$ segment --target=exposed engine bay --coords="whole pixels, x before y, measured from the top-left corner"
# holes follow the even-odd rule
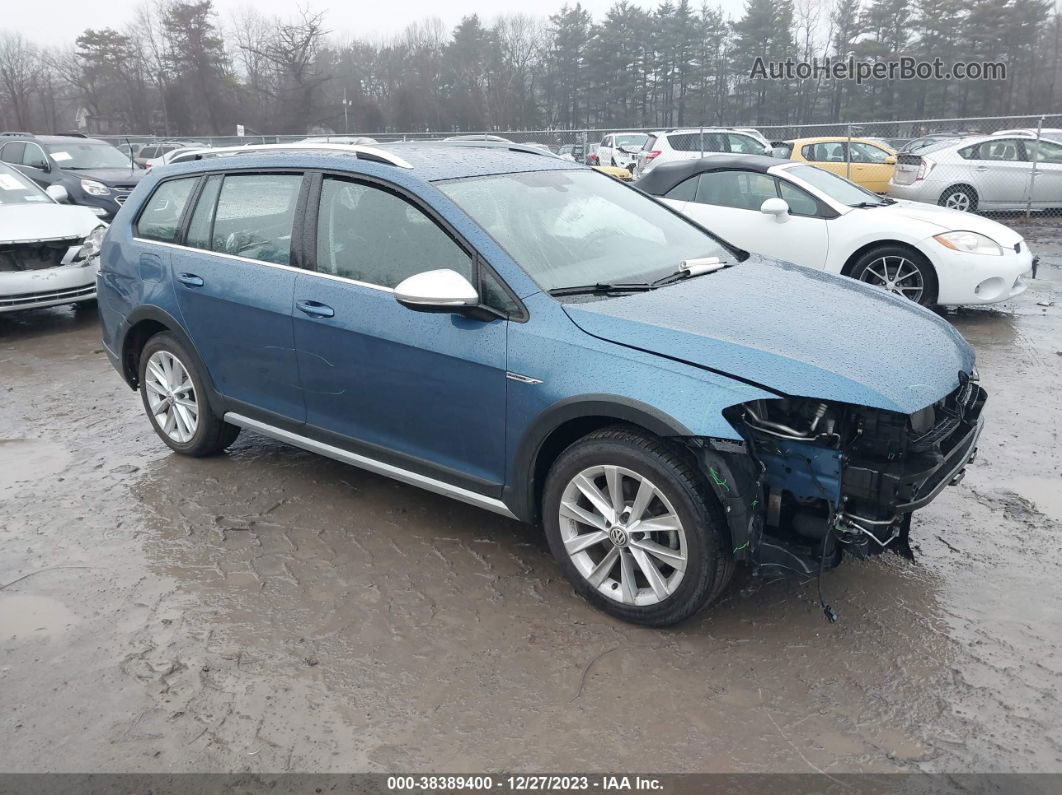
[[[744,443],[704,439],[696,447],[716,493],[725,506],[736,558],[761,567],[775,567],[809,575],[838,564],[846,552],[861,558],[890,549],[910,558],[908,541],[911,513],[931,502],[944,487],[961,481],[966,463],[974,458],[986,393],[968,373],[960,373],[960,385],[947,397],[910,415],[859,406],[800,398],[755,401],[727,409],[727,417],[744,438]]]
[[[80,261],[83,238],[74,237],[61,239],[28,243],[0,244],[0,272],[20,272],[45,269],[72,264]]]

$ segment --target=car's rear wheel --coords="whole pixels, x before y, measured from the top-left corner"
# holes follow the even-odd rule
[[[139,366],[139,385],[144,408],[157,434],[170,448],[179,453],[199,457],[218,453],[233,443],[239,434],[240,428],[225,422],[213,412],[206,397],[205,383],[195,359],[176,337],[163,331],[150,338],[141,352]]]
[[[955,186],[947,189],[942,193],[938,201],[938,205],[951,209],[968,212],[972,212],[976,211],[978,204],[978,198],[977,194],[971,187],[965,186]]]
[[[863,282],[876,286],[925,306],[935,305],[938,292],[937,279],[932,267],[924,258],[910,250],[899,246],[879,246],[863,254],[852,267],[849,275]]]
[[[723,513],[689,455],[677,447],[634,430],[618,426],[593,433],[568,448],[553,465],[546,481],[543,499],[544,524],[550,548],[575,590],[597,607],[624,620],[654,626],[666,626],[688,618],[721,593],[733,571],[733,560],[725,541]]]

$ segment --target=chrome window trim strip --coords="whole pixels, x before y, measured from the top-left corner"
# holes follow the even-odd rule
[[[133,237],[134,242],[151,245],[161,246],[181,251],[185,251],[220,257],[241,262],[300,273],[325,279],[393,294],[394,289],[382,286],[359,281],[345,277],[310,270],[293,266],[274,263],[204,249],[200,249],[162,241]]]
[[[262,434],[279,441],[427,490],[513,519],[517,518],[502,501],[459,487],[355,453],[228,411],[224,416],[225,421]]]

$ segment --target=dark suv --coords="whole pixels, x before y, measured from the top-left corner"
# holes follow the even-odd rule
[[[145,172],[126,155],[105,141],[74,135],[53,136],[14,132],[0,133],[0,160],[16,168],[43,188],[55,185],[65,188],[70,203],[86,206],[105,221],[112,218]]]

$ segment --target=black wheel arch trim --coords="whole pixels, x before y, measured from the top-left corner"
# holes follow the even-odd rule
[[[194,363],[201,377],[206,383],[210,408],[220,417],[224,412],[224,399],[215,387],[211,375],[203,363],[194,344],[178,320],[161,307],[154,305],[140,305],[125,318],[117,353],[121,368],[121,375],[131,389],[137,390],[139,375],[134,369],[128,348],[128,338],[131,331],[144,321],[153,321],[162,325],[190,352],[195,359]]]
[[[587,394],[564,399],[554,404],[536,417],[517,444],[515,452],[511,459],[512,469],[503,493],[503,501],[519,519],[531,523],[538,519],[539,509],[536,501],[540,485],[534,481],[538,458],[547,439],[564,424],[573,420],[603,417],[639,426],[660,437],[693,437],[694,433],[677,420],[652,406],[633,399],[607,394]]]

